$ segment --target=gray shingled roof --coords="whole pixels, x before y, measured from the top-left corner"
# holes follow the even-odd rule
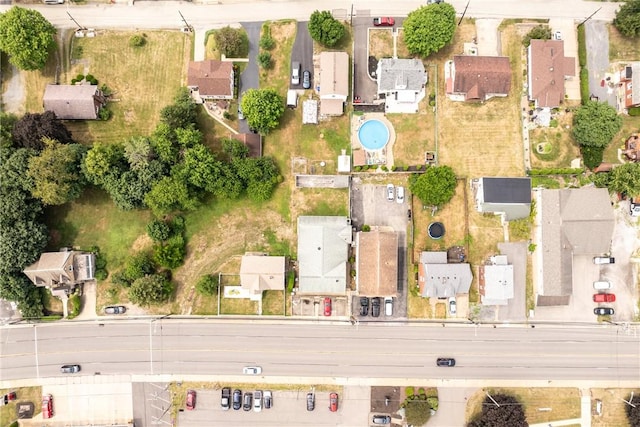
[[[58,119],[67,120],[94,120],[98,118],[98,113],[101,102],[99,100],[100,92],[97,86],[85,84],[86,85],[46,85],[43,101],[45,111],[53,111]]]
[[[427,81],[427,75],[422,61],[418,59],[404,59],[382,58],[378,63],[377,73],[378,81],[378,93],[394,92],[400,90],[420,91]]]

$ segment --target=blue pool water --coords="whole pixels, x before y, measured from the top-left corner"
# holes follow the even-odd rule
[[[373,119],[374,120],[369,120],[362,124],[358,132],[359,141],[366,150],[379,150],[385,147],[389,140],[389,131],[386,125],[380,121]]]

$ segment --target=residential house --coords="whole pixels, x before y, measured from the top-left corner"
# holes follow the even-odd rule
[[[342,216],[299,216],[298,221],[298,293],[302,294],[325,295],[345,295],[347,285],[350,279],[348,262],[349,250],[353,240],[352,235],[352,226],[349,218]]]
[[[511,69],[508,57],[461,55],[455,55],[452,61],[448,61],[445,68],[446,92],[449,98],[455,101],[485,101],[493,97],[507,97],[511,87]]]
[[[590,257],[610,253],[611,241],[614,225],[614,212],[608,191],[604,188],[578,188],[580,189],[540,190],[538,201],[540,212],[541,240],[536,249],[539,267],[542,271],[537,284],[537,306],[553,305],[568,305],[572,293],[574,256]]]
[[[387,297],[396,296],[397,292],[398,262],[398,234],[390,227],[373,227],[367,232],[357,232],[356,237],[356,288],[359,295],[372,297],[379,296]]]
[[[250,299],[257,301],[261,300],[263,291],[272,290],[284,290],[285,282],[285,256],[271,256],[246,254],[241,258],[240,277],[240,282],[242,287],[248,294]]]
[[[248,156],[256,158],[258,157],[262,157],[262,137],[260,134],[249,132],[251,133],[237,133],[239,134],[230,133],[229,137],[243,143],[249,150]]]
[[[227,100],[234,99],[234,71],[232,62],[214,60],[206,60],[202,61],[190,61],[187,73],[187,85],[191,91],[193,98],[198,102],[202,103],[207,100]]]
[[[319,92],[320,102],[320,116],[341,116],[344,112],[344,104],[347,100],[349,92],[349,55],[345,52],[321,52],[320,55]]]
[[[623,69],[620,73],[620,99],[622,108],[627,109],[634,107],[640,107],[640,61],[636,61],[625,65]]]
[[[623,152],[626,157],[630,160],[634,162],[640,162],[640,135],[633,133],[625,142],[625,148]]]
[[[68,293],[77,285],[95,279],[95,254],[69,250],[63,250],[58,252],[42,253],[38,261],[27,267],[22,271],[36,286],[49,288],[52,292],[61,291]]]
[[[106,105],[106,99],[100,89],[95,85],[86,84],[70,85],[58,85],[50,84],[46,86],[43,99],[44,111],[53,111],[58,119],[67,120],[95,120],[99,118],[100,109]]]
[[[425,96],[425,87],[427,83],[428,76],[425,70],[423,63],[420,59],[411,59],[383,58],[378,61],[377,68],[377,95],[385,98],[385,111],[391,113],[417,113],[419,103]]]
[[[472,282],[472,275],[469,263],[447,263],[447,252],[443,251],[436,252],[421,252],[419,261],[418,284],[421,296],[426,297],[444,298],[453,297],[459,294],[463,294],[468,293]]]
[[[514,266],[510,264],[506,255],[498,255],[490,257],[488,264],[479,266],[479,292],[482,305],[508,305],[508,300],[514,298]]]
[[[523,178],[485,177],[472,180],[471,185],[474,192],[475,202],[477,211],[483,213],[493,213],[502,215],[503,219],[507,221],[525,218],[529,216],[531,208],[531,179],[527,177]]]
[[[571,76],[575,76],[576,71],[575,58],[571,57],[565,57],[564,52],[564,41],[560,40],[548,40],[532,39],[528,51],[528,96],[529,100],[535,102],[536,108],[556,108],[562,103],[565,97],[565,88],[564,83],[565,77]]]

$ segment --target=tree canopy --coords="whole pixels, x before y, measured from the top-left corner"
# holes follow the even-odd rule
[[[454,171],[448,166],[431,166],[426,169],[425,173],[412,175],[410,179],[410,191],[419,198],[424,205],[438,207],[442,206],[450,201],[454,194],[457,183]]]
[[[426,399],[415,399],[411,400],[407,400],[405,404],[405,413],[408,424],[409,423],[416,426],[422,426],[427,423],[430,417],[431,413],[431,407],[429,403]]]
[[[622,119],[617,113],[617,111],[606,102],[587,101],[584,105],[580,106],[575,113],[573,135],[579,145],[605,149],[622,126]]]
[[[488,395],[483,402],[481,415],[467,425],[467,427],[502,427],[506,426],[513,427],[528,427],[523,406],[515,397],[503,394],[495,394],[490,397]]]
[[[269,88],[263,89],[252,89],[246,91],[242,98],[241,107],[246,119],[248,126],[263,135],[267,134],[278,126],[285,109],[283,98],[273,89]]]
[[[165,274],[158,273],[154,274],[150,274],[135,280],[132,284],[129,290],[129,299],[135,304],[142,306],[147,306],[155,304],[159,304],[167,301],[171,295],[174,287],[172,283]]]
[[[181,87],[174,99],[173,103],[164,107],[161,111],[161,121],[167,124],[169,128],[174,130],[178,128],[187,128],[191,125],[195,125],[197,118],[197,107],[190,95],[189,90],[185,87]]]
[[[225,56],[231,58],[238,58],[246,56],[248,52],[248,38],[243,29],[238,29],[227,26],[220,29],[214,32],[214,37],[217,49]]]
[[[625,403],[625,411],[630,427],[640,427],[640,391],[636,390],[633,396],[633,400],[630,393],[625,400],[631,404]]]
[[[403,21],[403,31],[405,43],[410,53],[426,57],[433,53],[437,52],[452,41],[456,27],[456,13],[454,7],[448,3],[441,2],[421,7],[409,13],[408,17]]]
[[[640,0],[628,0],[622,4],[616,13],[613,23],[616,28],[625,36],[630,37],[640,37]]]
[[[550,40],[552,35],[550,26],[544,25],[538,25],[530,30],[523,39],[523,45],[528,48],[532,39]]]
[[[610,192],[623,194],[632,198],[640,196],[640,163],[625,163],[625,164],[617,166],[609,172],[608,183],[608,188]]]
[[[324,46],[331,47],[335,46],[343,37],[345,33],[345,29],[344,25],[333,17],[330,11],[319,11],[317,10],[312,13],[308,24],[308,28],[311,38]]]
[[[56,28],[48,21],[38,11],[15,6],[0,16],[0,49],[8,54],[10,63],[23,70],[38,70],[44,68],[50,51],[55,45]]]
[[[42,114],[36,113],[27,113],[21,118],[15,122],[12,132],[13,140],[18,147],[32,148],[41,151],[44,147],[43,138],[49,138],[57,141],[63,144],[73,143],[72,134],[61,121],[57,119],[55,113],[51,111],[46,111]]]

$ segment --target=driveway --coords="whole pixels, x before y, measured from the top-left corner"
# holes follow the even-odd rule
[[[477,390],[473,388],[438,388],[438,409],[435,415],[430,418],[425,427],[442,427],[465,426],[465,414],[468,398],[472,396]]]
[[[311,72],[311,80],[312,88],[314,85],[314,80],[313,47],[313,43],[308,30],[308,22],[298,22],[297,27],[296,38],[293,45],[291,55],[291,63],[296,62],[294,61],[300,62],[302,71],[307,70]],[[302,78],[300,78],[300,83],[297,85],[290,84],[291,89],[302,89]],[[291,82],[290,77],[289,78],[289,82]]]
[[[597,96],[601,102],[606,102],[613,107],[617,109],[615,91],[609,89],[606,85],[602,86],[602,82],[606,77],[605,75],[609,68],[609,42],[607,22],[594,20],[590,20],[585,23],[585,33],[587,57],[587,66],[589,73],[589,84],[590,94]]]
[[[251,88],[258,89],[259,87],[259,77],[257,61],[257,57],[259,50],[259,42],[261,29],[263,22],[242,22],[241,24],[248,36],[249,44],[248,62],[245,70],[241,73],[238,91],[238,102],[240,102],[243,92]],[[249,128],[245,120],[239,120],[239,133],[246,133],[250,132]]]
[[[502,54],[498,28],[502,20],[500,19],[477,19],[475,22],[477,38],[478,55],[485,56],[501,56]]]
[[[371,103],[375,98],[377,91],[377,83],[368,75],[368,29],[372,24],[371,14],[369,10],[358,10],[353,20],[354,53],[353,54],[353,96],[359,96],[363,103]]]

